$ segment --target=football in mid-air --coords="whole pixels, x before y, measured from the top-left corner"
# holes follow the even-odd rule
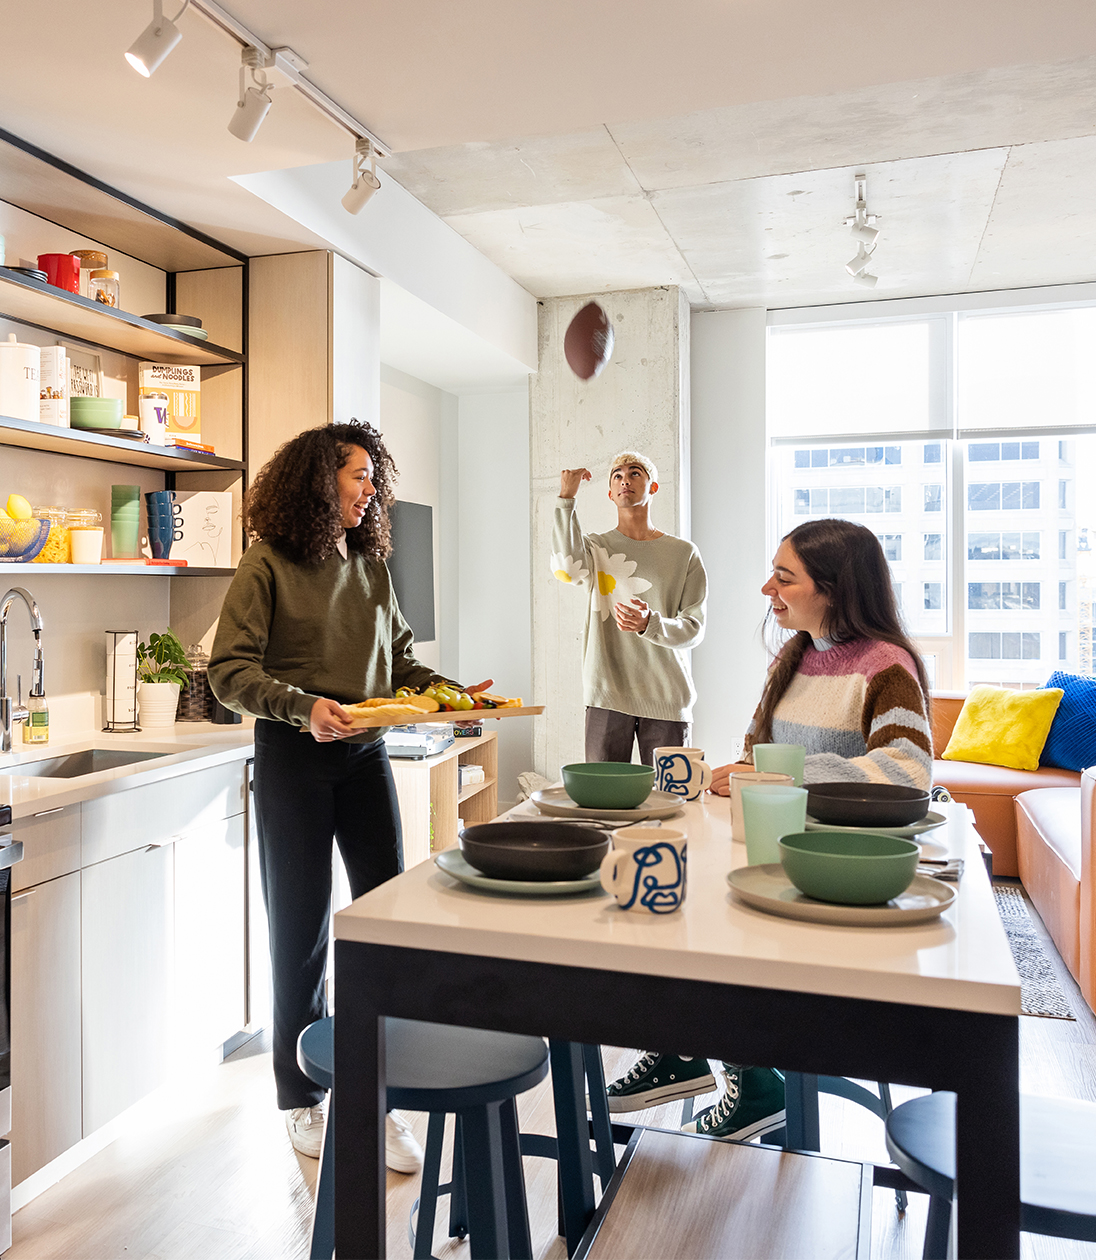
[[[614,334],[612,326],[604,310],[595,302],[590,302],[577,312],[565,333],[564,352],[568,363],[577,376],[584,380],[592,379],[602,371],[610,359],[614,344]]]

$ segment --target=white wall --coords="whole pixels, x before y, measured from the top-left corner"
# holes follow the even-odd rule
[[[705,749],[710,764],[724,764],[739,753],[742,739],[761,692],[767,660],[760,633],[767,602],[759,592],[769,573],[766,532],[765,370],[766,314],[764,309],[695,313],[691,320],[691,400],[692,538],[699,548],[710,578],[705,641],[693,653],[693,670],[698,696],[692,742]]]
[[[377,425],[380,413],[380,283],[377,278],[336,254],[333,258],[332,331],[332,354],[333,418],[336,423],[346,423],[351,417]]]
[[[441,567],[440,545],[441,533],[441,437],[445,423],[453,423],[456,407],[456,398],[386,365],[380,367],[380,429],[399,472],[396,488],[396,499],[430,506],[433,510],[434,595],[436,633],[441,633],[440,579]],[[416,643],[416,654],[423,663],[436,670],[441,670],[441,643],[437,640]]]
[[[458,592],[457,626],[458,644],[456,677],[467,685],[493,676],[496,692],[544,702],[545,696],[532,697],[531,660],[529,406],[527,388],[502,392],[464,395],[460,399],[456,430],[457,464],[446,468],[445,482],[455,484],[457,521],[450,535],[459,540],[455,567]],[[517,775],[533,768],[533,718],[515,718],[488,724],[498,734],[500,810],[517,799]]]

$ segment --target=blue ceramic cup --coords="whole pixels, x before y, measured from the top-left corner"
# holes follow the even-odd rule
[[[711,780],[711,769],[704,759],[704,751],[698,748],[669,746],[656,748],[653,755],[655,771],[655,789],[690,801],[698,799]]]

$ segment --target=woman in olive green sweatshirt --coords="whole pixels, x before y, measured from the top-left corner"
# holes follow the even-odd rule
[[[397,471],[377,429],[354,422],[307,430],[281,447],[255,480],[244,501],[244,525],[251,540],[224,601],[209,667],[211,688],[224,706],[256,718],[254,791],[262,885],[268,914],[274,997],[273,1058],[278,1097],[295,1149],[318,1158],[323,1137],[322,1091],[301,1072],[296,1061],[296,1041],[303,1028],[326,1015],[325,991],[333,836],[339,847],[355,899],[402,870],[402,841],[397,796],[380,728],[354,729],[341,705],[393,693],[402,685],[418,688],[441,678],[415,658],[413,636],[397,605],[385,560],[391,551],[388,512]],[[387,1121],[387,1163],[399,1172],[415,1172],[421,1165],[421,1150],[402,1117],[392,1114]]]

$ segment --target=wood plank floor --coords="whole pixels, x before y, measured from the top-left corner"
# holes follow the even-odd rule
[[[258,1037],[220,1066],[191,1074],[143,1104],[129,1132],[14,1215],[14,1242],[6,1260],[278,1260],[307,1256],[317,1162],[299,1157],[291,1148],[275,1103],[268,1044]],[[1052,957],[1078,1017],[1076,1022],[1024,1017],[1021,1021],[1021,1083],[1025,1092],[1096,1100],[1096,1021],[1055,953]],[[821,1099],[823,1151],[836,1157],[886,1161],[881,1124],[862,1108],[825,1096]],[[898,1215],[891,1192],[874,1191],[872,1256],[882,1260],[915,1260],[921,1253],[927,1199],[912,1195],[908,1212]],[[526,1168],[534,1248],[538,1260],[565,1260],[563,1241],[556,1236],[555,1167],[552,1161],[529,1159]],[[389,1256],[411,1257],[407,1219],[418,1190],[417,1178],[388,1174]],[[1096,1245],[1023,1235],[1024,1260],[1096,1260]],[[523,1130],[552,1133],[551,1091],[547,1081],[519,1100]],[[443,1199],[433,1253],[440,1260],[465,1260],[469,1244],[447,1239]],[[680,1103],[636,1114],[639,1121],[671,1128],[680,1123]],[[634,1051],[604,1048],[607,1078],[621,1073],[634,1061]],[[425,1141],[425,1116],[413,1116],[416,1132]],[[896,1102],[919,1092],[898,1087]],[[697,1109],[716,1097],[696,1100]]]

